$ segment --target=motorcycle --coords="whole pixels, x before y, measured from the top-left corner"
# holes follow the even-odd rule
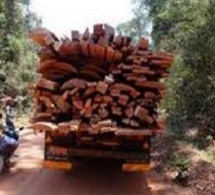
[[[19,131],[23,130],[24,128],[22,127],[17,130],[12,130],[5,128],[5,130],[3,130],[2,134],[0,137],[0,174],[1,174],[3,170],[11,168],[10,167],[10,160],[13,155],[19,144]]]

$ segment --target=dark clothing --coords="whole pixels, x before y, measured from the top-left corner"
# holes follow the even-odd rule
[[[13,107],[12,107],[8,105],[8,107],[7,105],[5,109],[6,119],[6,125],[8,129],[12,131],[15,130],[14,121],[13,123],[14,119],[14,111]]]
[[[19,142],[15,140],[16,139],[10,137],[6,135],[5,135],[1,138],[0,143],[0,152],[6,153],[10,153],[12,155],[16,148],[18,147],[19,143]]]

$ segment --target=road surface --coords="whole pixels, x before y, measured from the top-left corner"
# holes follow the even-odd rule
[[[6,173],[0,176],[0,195],[148,195],[152,194],[143,174],[131,173],[122,173],[120,165],[110,162],[106,162],[81,164],[70,172],[55,170],[47,170],[42,167],[43,157],[43,135],[41,134],[35,136],[31,130],[22,131],[19,150],[17,152],[18,156],[15,160],[15,164],[9,173]]]

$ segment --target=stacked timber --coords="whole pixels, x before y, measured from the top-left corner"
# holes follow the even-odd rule
[[[163,97],[165,93],[165,87],[159,80],[168,76],[168,68],[170,67],[174,57],[172,54],[163,51],[153,52],[149,49],[149,41],[144,38],[140,39],[138,43],[134,46],[130,37],[120,36],[116,36],[113,28],[108,25],[99,24],[94,26],[92,35],[87,28],[83,35],[76,31],[71,31],[71,38],[67,37],[57,38],[53,33],[46,29],[42,28],[34,30],[30,35],[33,40],[40,45],[40,61],[37,67],[37,73],[41,75],[33,89],[35,101],[35,112],[32,121],[34,124],[34,128],[42,129],[58,129],[62,128],[69,131],[87,131],[94,134],[114,131],[119,127],[126,129],[130,128],[140,130],[155,130],[160,128],[157,119],[157,105]],[[74,121],[79,121],[77,128],[74,129]]]

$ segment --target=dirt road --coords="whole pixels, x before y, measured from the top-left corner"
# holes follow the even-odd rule
[[[5,174],[0,177],[0,194],[3,195],[147,195],[151,194],[145,178],[143,174],[125,173],[121,172],[120,165],[111,162],[105,163],[99,163],[81,164],[74,170],[70,172],[67,172],[55,170],[47,170],[42,167],[43,157],[43,136],[39,135],[35,136],[29,129],[28,131],[23,132],[20,146],[18,152],[17,150],[18,157],[15,161],[16,163],[9,173]]]

